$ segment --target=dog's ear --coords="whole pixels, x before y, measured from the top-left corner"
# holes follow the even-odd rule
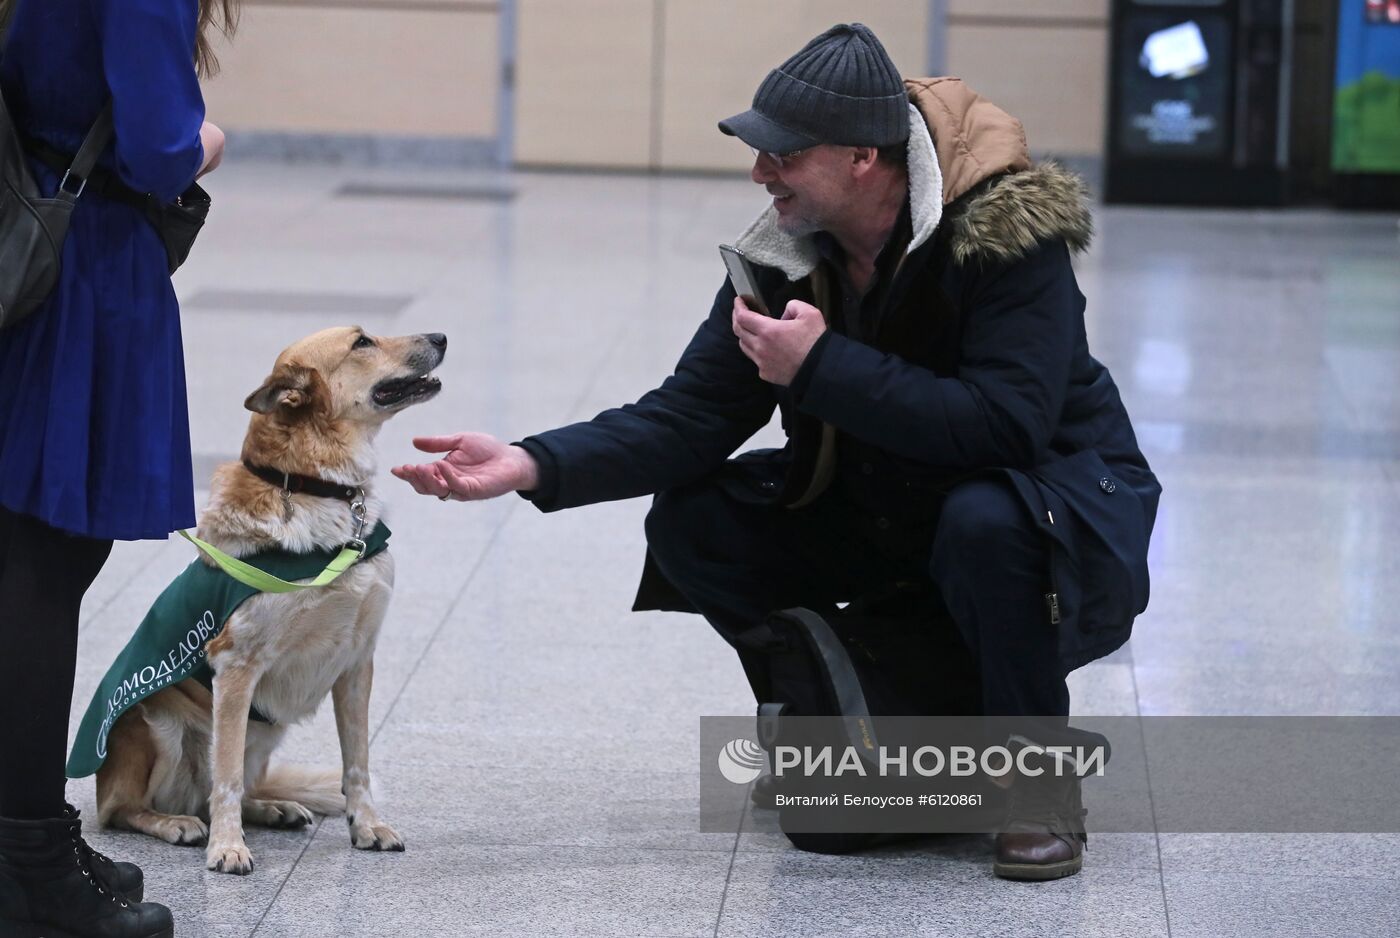
[[[288,415],[306,411],[325,386],[316,369],[294,363],[287,363],[279,366],[265,381],[262,386],[248,396],[244,403],[245,409],[262,414],[268,414],[278,411]]]

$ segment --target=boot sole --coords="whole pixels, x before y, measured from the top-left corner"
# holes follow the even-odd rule
[[[1035,864],[994,862],[993,871],[1000,878],[1021,881],[1045,881],[1058,879],[1077,874],[1082,868],[1083,858],[1082,854],[1068,860],[1047,864]]]
[[[83,936],[49,925],[9,920],[0,920],[0,933],[7,938],[83,938]],[[169,928],[160,928],[138,938],[174,938],[173,926]]]

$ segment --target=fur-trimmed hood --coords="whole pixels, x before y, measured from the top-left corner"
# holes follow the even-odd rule
[[[907,79],[911,131],[908,149],[909,194],[913,235],[906,253],[912,253],[927,242],[942,224],[950,227],[949,242],[955,262],[962,263],[978,258],[1002,262],[1024,255],[1040,240],[1059,237],[1076,253],[1086,248],[1093,234],[1085,187],[1080,179],[1052,162],[1032,166],[1021,123],[955,78]],[[770,205],[740,237],[736,245],[757,263],[781,269],[790,280],[802,279],[818,266],[819,256],[811,237],[792,237],[778,227],[776,210]]]

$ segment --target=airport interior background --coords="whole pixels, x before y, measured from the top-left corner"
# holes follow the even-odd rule
[[[249,829],[257,870],[243,878],[206,872],[202,854],[131,833],[93,831],[96,848],[145,867],[148,895],[173,907],[178,934],[208,938],[338,938],[361,935],[838,936],[1392,936],[1400,932],[1400,832],[1095,832],[1092,795],[1084,872],[1054,883],[1011,883],[991,875],[989,837],[951,834],[842,857],[803,853],[788,843],[771,811],[749,809],[731,831],[702,832],[697,816],[700,717],[751,714],[752,698],[733,654],[697,616],[629,612],[644,553],[645,498],[544,515],[518,497],[468,505],[419,496],[386,469],[416,459],[412,436],[478,430],[512,441],[634,399],[667,377],[725,278],[715,245],[733,240],[767,203],[747,174],[752,154],[714,125],[747,105],[764,74],[831,23],[871,25],[905,76],[952,74],[1023,121],[1034,158],[1058,160],[1084,177],[1094,198],[1095,240],[1075,262],[1092,353],[1111,370],[1164,493],[1151,545],[1152,599],[1126,647],[1071,674],[1072,713],[1085,716],[1400,716],[1400,3],[1374,0],[244,0],[241,26],[205,89],[209,118],[228,131],[227,160],[206,182],[215,206],[190,262],[174,277],[182,314],[199,501],[216,464],[237,458],[248,416],[242,405],[289,342],[329,325],[357,324],[376,334],[447,333],[442,395],[383,427],[375,489],[387,500],[399,577],[376,660],[371,756],[379,807],[407,841],[405,854],[354,852],[340,818],[294,832]],[[74,726],[96,682],[155,597],[193,557],[188,543],[120,543],[84,606]],[[291,733],[279,757],[307,766],[340,764],[331,707]],[[69,784],[70,799],[95,818],[90,778]],[[772,425],[749,445],[781,443]]]

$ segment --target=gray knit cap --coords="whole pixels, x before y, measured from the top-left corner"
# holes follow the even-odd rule
[[[834,25],[769,74],[755,93],[751,109],[720,122],[719,129],[762,151],[785,153],[825,143],[852,146],[883,146],[904,142],[909,136],[908,97],[902,78],[879,40],[866,26],[858,23]]]

